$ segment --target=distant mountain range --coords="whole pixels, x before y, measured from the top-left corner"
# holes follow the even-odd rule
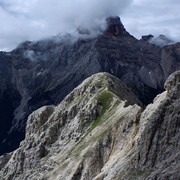
[[[113,75],[119,79],[131,90],[141,103],[145,106],[153,101],[154,97],[159,93],[164,92],[164,83],[168,76],[175,71],[180,69],[180,43],[173,44],[170,40],[161,35],[158,39],[145,36],[140,40],[138,40],[128,33],[121,22],[120,17],[111,17],[107,19],[107,27],[106,31],[94,38],[80,38],[74,41],[70,35],[63,37],[55,37],[35,42],[23,42],[17,48],[10,52],[0,52],[0,124],[0,155],[16,149],[25,136],[25,130],[27,118],[32,112],[45,105],[57,105],[76,87],[84,80],[95,73],[102,72],[107,72]]]

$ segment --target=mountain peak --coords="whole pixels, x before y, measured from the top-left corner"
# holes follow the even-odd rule
[[[126,35],[128,34],[124,27],[124,26],[121,21],[120,17],[116,16],[110,16],[112,17],[108,17],[106,20],[107,27],[105,33],[109,35],[119,36]]]

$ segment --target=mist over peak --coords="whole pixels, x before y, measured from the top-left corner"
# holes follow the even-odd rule
[[[124,25],[128,32],[138,39],[140,39],[142,35],[149,34],[157,35],[162,34],[172,37],[175,42],[179,41],[180,37],[179,29],[180,27],[179,23],[180,19],[179,11],[180,5],[177,0],[165,0],[167,1],[159,0],[158,2],[155,0],[125,0],[127,1],[119,0],[93,0],[89,1],[85,0],[50,0],[0,0],[0,19],[1,23],[0,36],[0,50],[9,51],[15,48],[20,43],[24,41],[35,41],[48,38],[60,34],[65,37],[68,34],[75,36],[79,35],[87,38],[96,36],[104,31],[106,27],[105,19],[110,16],[120,16]]]
[[[149,41],[149,43],[157,45],[161,47],[164,47],[162,46],[173,44],[177,42],[173,41],[173,39],[171,39],[171,38],[164,35],[158,35],[160,36],[152,37]]]
[[[102,32],[105,28],[105,19],[110,16],[120,15],[123,11],[133,0],[125,0],[127,1],[119,0],[90,0],[92,1],[84,0],[75,0],[77,1],[69,0],[23,0],[25,1],[19,0],[16,1],[12,0],[0,0],[0,20],[1,20],[3,29],[1,31],[2,36],[0,38],[0,49],[9,50],[13,48],[18,44],[23,41],[30,40],[30,41],[42,39],[50,36],[54,36],[58,34],[64,35],[69,34],[78,35],[78,29],[81,29],[81,33],[83,32],[82,30],[88,30],[88,35],[94,36]],[[6,21],[3,20],[6,19]]]

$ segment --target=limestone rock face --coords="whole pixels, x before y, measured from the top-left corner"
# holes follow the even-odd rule
[[[57,106],[45,106],[32,113],[29,117],[27,123],[25,140],[21,142],[20,147],[15,151],[0,157],[0,179],[50,179],[84,180],[88,179],[99,180],[103,179],[110,180],[122,180],[126,179],[131,180],[137,179],[141,180],[148,179],[156,180],[169,179],[179,179],[180,159],[180,146],[179,142],[180,136],[179,110],[180,98],[179,94],[180,72],[177,72],[170,76],[165,85],[166,91],[156,97],[152,103],[143,111],[141,104],[127,88],[116,78],[106,73],[101,73],[94,75],[86,80],[71,93]]]
[[[137,99],[117,78],[105,73],[101,73],[91,77],[86,80],[63,100],[57,107],[53,106],[45,106],[34,112],[29,117],[27,123],[25,140],[21,142],[20,147],[15,151],[0,158],[0,179],[44,179],[91,179],[100,173],[104,165],[109,159],[112,153],[119,153],[118,148],[122,156],[127,153],[133,145],[134,138],[137,131],[137,119],[141,110],[141,107],[135,104],[141,104]]]
[[[147,174],[148,178],[161,180],[162,179],[179,179],[180,177],[179,171],[180,167],[180,146],[179,142],[180,136],[180,101],[180,71],[177,71],[169,77],[165,84],[166,91],[157,97],[154,101],[154,103],[148,106],[141,116],[140,123],[139,128],[140,126],[139,134],[137,137],[137,143],[138,151],[137,162],[136,167],[138,167],[142,173]]]

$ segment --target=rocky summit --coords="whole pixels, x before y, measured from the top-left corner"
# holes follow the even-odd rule
[[[145,106],[153,101],[154,97],[159,93],[164,92],[164,83],[168,76],[175,71],[180,69],[180,43],[160,46],[144,40],[138,40],[128,33],[122,23],[119,17],[108,17],[106,30],[96,37],[90,38],[84,38],[84,36],[77,38],[70,35],[64,36],[57,36],[39,41],[33,42],[28,41],[22,43],[15,49],[10,52],[0,52],[0,80],[1,84],[0,91],[0,154],[10,152],[18,148],[19,144],[25,137],[25,130],[27,118],[32,112],[45,105],[53,105],[57,106],[66,96],[84,80],[95,73],[102,72],[107,72],[113,75],[122,81],[135,95]]]
[[[153,103],[147,106],[144,111],[141,103],[119,79],[107,73],[101,73],[91,76],[75,89],[57,106],[45,106],[35,111],[28,117],[25,140],[21,142],[19,148],[13,152],[0,157],[0,179],[11,179],[15,180],[24,179],[30,180],[34,179],[45,180],[45,179],[54,180],[104,180],[146,180],[161,180],[165,179],[172,180],[180,179],[179,168],[180,170],[180,146],[179,142],[180,136],[180,125],[179,121],[180,107],[180,70],[170,76],[165,85],[166,91],[156,97]]]

